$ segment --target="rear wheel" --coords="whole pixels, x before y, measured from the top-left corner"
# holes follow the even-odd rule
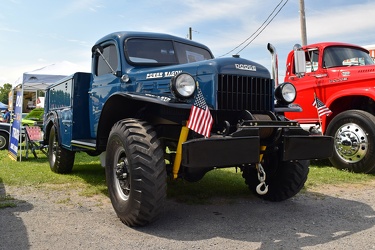
[[[9,136],[8,134],[4,132],[0,132],[0,150],[8,149],[9,143]]]
[[[289,160],[288,162],[284,161],[278,163],[273,159],[277,159],[277,155],[271,155],[275,157],[265,157],[264,162],[262,165],[266,173],[266,177],[265,182],[268,187],[268,191],[265,195],[260,195],[256,192],[256,188],[259,184],[258,176],[256,168],[245,168],[242,175],[246,183],[251,191],[259,197],[265,200],[274,201],[282,201],[290,198],[296,195],[303,187],[308,175],[310,162],[307,160],[291,162]]]
[[[132,226],[142,226],[155,220],[161,212],[166,196],[166,173],[163,149],[154,129],[146,122],[134,119],[127,119],[118,122],[113,126],[108,139],[106,158],[106,180],[112,204],[118,216],[125,225]]]
[[[346,169],[353,172],[362,173],[369,173],[375,171],[375,117],[369,113],[361,110],[349,110],[339,114],[331,120],[327,128],[326,134],[332,136],[334,139],[334,149],[332,157],[329,158],[332,164],[339,169]]]
[[[68,150],[61,147],[58,142],[58,134],[56,126],[52,126],[49,137],[48,154],[48,158],[51,170],[54,172],[62,174],[70,173],[72,170],[74,163],[75,156],[75,152],[71,151]]]

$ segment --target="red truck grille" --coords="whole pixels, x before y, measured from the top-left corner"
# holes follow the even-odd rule
[[[219,81],[218,86],[218,110],[236,111],[240,110],[259,111],[269,111],[273,110],[274,106],[273,83],[272,79],[233,75],[219,75],[218,78]]]

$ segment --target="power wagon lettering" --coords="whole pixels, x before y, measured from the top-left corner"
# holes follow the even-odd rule
[[[160,78],[167,77],[171,77],[175,76],[183,71],[181,70],[177,70],[179,71],[170,71],[162,72],[148,73],[146,77],[146,79]]]

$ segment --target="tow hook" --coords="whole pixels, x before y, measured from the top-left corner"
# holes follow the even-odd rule
[[[265,180],[266,178],[266,174],[261,164],[259,163],[257,166],[258,176],[258,180],[259,178],[260,183],[256,188],[256,192],[260,195],[265,195],[268,191],[268,185],[266,185]]]

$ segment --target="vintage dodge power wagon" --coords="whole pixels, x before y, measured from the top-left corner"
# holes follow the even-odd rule
[[[297,122],[285,118],[284,111],[300,111],[299,107],[292,104],[296,96],[295,87],[289,83],[276,84],[265,67],[249,60],[236,57],[215,59],[209,48],[197,42],[165,34],[134,32],[116,32],[103,37],[92,47],[92,73],[76,73],[54,84],[47,89],[46,96],[44,124],[44,140],[47,145],[51,170],[58,173],[68,173],[72,171],[76,152],[83,151],[90,155],[99,155],[105,170],[110,199],[118,216],[126,225],[133,226],[146,225],[159,216],[166,198],[167,175],[174,179],[181,178],[192,182],[200,180],[208,171],[218,168],[237,167],[242,171],[242,175],[250,190],[266,200],[277,201],[288,199],[299,192],[307,179],[310,159],[322,159],[332,155],[333,137],[311,135],[300,127]],[[273,45],[268,45],[269,49],[274,52]]]

